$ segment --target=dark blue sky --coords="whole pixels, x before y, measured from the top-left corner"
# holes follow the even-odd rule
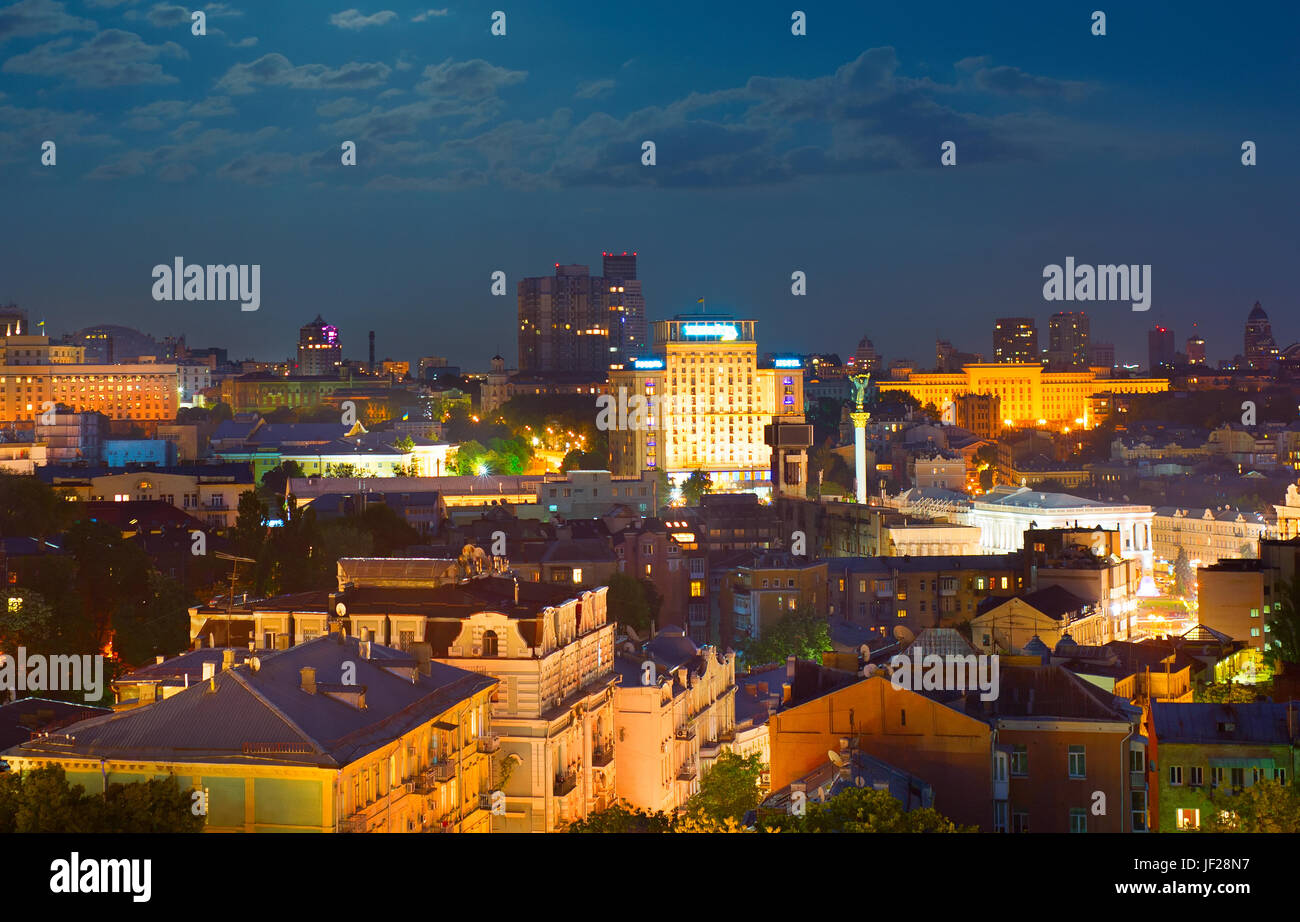
[[[651,319],[707,305],[759,319],[760,349],[849,352],[867,334],[886,357],[932,362],[936,332],[967,350],[990,353],[992,318],[1004,314],[1046,317],[1063,306],[1089,310],[1095,340],[1114,340],[1121,360],[1145,360],[1145,331],[1158,320],[1183,339],[1197,320],[1214,360],[1241,352],[1241,327],[1253,301],[1262,301],[1283,346],[1300,338],[1297,286],[1297,16],[1294,4],[1112,3],[724,4],[547,2],[425,5],[232,0],[207,6],[209,35],[191,36],[187,8],[147,0],[23,0],[0,10],[0,302],[17,301],[55,333],[106,321],[229,348],[233,357],[283,358],[292,351],[298,327],[319,313],[339,327],[347,356],[362,358],[373,327],[380,358],[442,354],[470,368],[515,351],[515,281],[567,261],[598,265],[602,249],[637,250]],[[1144,315],[1119,302],[1061,306],[1042,301],[1042,268],[1072,255],[1080,263],[1151,263],[1154,306]],[[263,307],[247,314],[231,303],[153,302],[150,269],[179,255],[195,263],[260,263]],[[490,297],[490,273],[506,271],[510,295]],[[57,141],[58,166],[40,167],[40,143]],[[939,145],[957,142],[958,166],[939,167]],[[1257,142],[1259,166],[1240,166],[1240,143]],[[790,272],[808,272],[808,296],[790,295]],[[794,7],[808,13],[808,36],[790,35]],[[357,141],[358,166],[341,166],[339,145]],[[505,8],[507,35],[489,34],[491,11]],[[658,166],[640,166],[640,144],[658,144]],[[1107,13],[1107,36],[1090,35],[1090,13]]]

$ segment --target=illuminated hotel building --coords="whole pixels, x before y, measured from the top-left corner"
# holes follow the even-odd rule
[[[1096,423],[1089,410],[1091,400],[1099,394],[1148,394],[1168,391],[1169,380],[1156,378],[1098,379],[1092,370],[1061,372],[1046,371],[1038,364],[968,364],[958,373],[932,374],[911,374],[906,381],[882,381],[877,386],[880,392],[903,391],[916,398],[922,406],[934,403],[951,421],[956,398],[970,394],[985,394],[999,397],[1003,427],[1092,428]]]
[[[754,322],[716,314],[684,314],[653,324],[653,354],[610,369],[611,394],[625,404],[632,395],[653,399],[648,425],[631,429],[632,413],[630,409],[618,427],[611,419],[610,443],[613,473],[632,477],[644,470],[664,470],[678,483],[695,470],[707,471],[718,490],[748,490],[764,493],[771,483],[771,448],[764,442],[764,427],[777,420],[803,421],[803,368],[798,358],[779,359],[759,364]]]

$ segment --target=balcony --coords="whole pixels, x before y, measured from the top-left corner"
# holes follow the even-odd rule
[[[685,741],[693,740],[696,736],[696,730],[694,726],[690,725],[686,725],[675,730],[675,739]]]
[[[720,743],[734,743],[736,738],[736,733],[733,727],[722,731],[719,734],[718,739]]]
[[[592,754],[592,764],[597,767],[606,767],[614,760],[614,751],[612,745],[606,744],[593,749]]]
[[[702,742],[699,753],[701,759],[714,759],[721,753],[721,744],[718,740]]]
[[[500,747],[500,739],[498,735],[494,734],[484,734],[476,738],[476,747],[478,752],[488,754],[497,752]]]
[[[448,761],[433,764],[423,771],[412,783],[414,793],[423,794],[429,794],[436,790],[439,785],[452,779],[456,772],[456,763]]]
[[[692,759],[683,764],[676,777],[678,781],[688,782],[696,779],[698,775],[698,766],[695,760]]]
[[[339,829],[339,833],[366,833],[368,824],[365,816],[361,814],[357,814],[346,818],[341,821]]]
[[[1130,774],[1130,790],[1143,790],[1147,788],[1147,780],[1146,773],[1142,771],[1132,771]]]
[[[554,781],[553,792],[554,796],[559,797],[565,796],[576,788],[578,776],[576,771],[572,771],[561,777],[556,778]]]

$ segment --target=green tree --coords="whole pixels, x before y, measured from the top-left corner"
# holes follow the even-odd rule
[[[573,470],[601,470],[606,469],[608,463],[606,459],[599,456],[594,453],[575,448],[567,452],[561,463],[561,472],[567,472]]]
[[[34,477],[0,472],[0,537],[33,537],[43,539],[61,532],[69,525],[74,513],[74,505],[63,500],[51,487]]]
[[[292,478],[302,478],[306,476],[298,461],[289,460],[283,462],[278,466],[268,471],[263,475],[261,483],[264,494],[275,499],[277,509],[282,504],[288,480]]]
[[[1185,548],[1180,545],[1174,564],[1175,592],[1182,598],[1192,598],[1195,593],[1195,573]]]
[[[6,606],[0,609],[0,650],[14,654],[19,646],[25,647],[29,653],[42,653],[51,652],[55,645],[56,613],[40,593],[21,587],[10,587],[7,592]]]
[[[791,831],[818,833],[939,833],[974,832],[974,828],[957,826],[932,808],[919,808],[904,812],[902,803],[887,791],[854,787],[848,788],[824,802],[809,802],[805,814]]]
[[[650,630],[652,617],[651,608],[643,586],[634,576],[620,572],[614,572],[609,579],[606,600],[608,614],[619,624],[633,628],[638,634],[645,635]]]
[[[393,442],[394,449],[402,453],[409,453],[413,451],[415,446],[413,438],[408,435],[403,435]]]
[[[651,813],[639,808],[633,808],[625,802],[621,801],[606,809],[570,824],[565,830],[570,833],[622,833],[645,834],[666,833],[673,830],[673,819],[662,812]]]
[[[724,823],[727,819],[742,820],[746,813],[757,808],[760,798],[758,783],[763,764],[757,754],[743,757],[731,752],[722,752],[701,778],[698,791],[686,802],[686,815]]]
[[[1270,626],[1270,641],[1264,653],[1264,661],[1276,669],[1280,663],[1300,663],[1300,580],[1282,581],[1275,599]]]
[[[689,506],[695,506],[699,505],[704,494],[711,492],[713,488],[713,483],[710,475],[702,470],[696,470],[690,474],[681,487],[681,493],[685,504]]]
[[[233,536],[236,553],[240,556],[246,556],[255,559],[260,553],[266,539],[268,516],[263,502],[255,490],[241,492],[238,503],[238,510]]]
[[[1232,682],[1205,685],[1194,690],[1194,702],[1199,703],[1218,703],[1222,704],[1239,703],[1250,703],[1260,699],[1260,686],[1256,685],[1249,686]]]
[[[194,813],[193,789],[181,789],[175,776],[128,784],[110,784],[104,794],[87,794],[83,786],[69,784],[62,766],[54,765],[24,772],[0,774],[0,833],[194,833],[202,830],[204,818]]]
[[[1262,780],[1234,794],[1219,794],[1213,797],[1214,806],[1202,820],[1200,831],[1208,833],[1300,833],[1300,792],[1295,784],[1284,784],[1270,780]]]
[[[149,662],[158,654],[170,655],[189,646],[189,622],[188,607],[190,602],[181,586],[174,580],[155,570],[150,570],[146,591],[138,598],[125,601],[114,615],[114,650],[124,663],[139,665]]]
[[[420,542],[422,536],[403,516],[384,503],[370,503],[356,519],[358,526],[370,535],[373,547],[373,554],[380,556],[390,556],[407,547]]]
[[[747,664],[752,665],[784,662],[791,654],[803,659],[820,660],[821,654],[830,649],[829,623],[809,605],[804,605],[795,611],[786,614],[774,624],[764,630],[758,639],[748,641],[742,645],[742,653]]]
[[[154,567],[139,545],[123,537],[117,528],[102,522],[82,521],[67,532],[65,548],[76,560],[76,583],[85,613],[92,619],[94,626],[94,648],[103,648],[113,627],[113,617],[125,603],[133,602],[145,597],[149,590],[149,575]]]

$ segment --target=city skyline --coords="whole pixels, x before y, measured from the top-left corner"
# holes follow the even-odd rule
[[[379,357],[439,354],[466,368],[484,368],[498,351],[515,368],[515,283],[558,264],[591,263],[602,250],[637,250],[649,321],[673,316],[705,296],[710,308],[754,318],[774,349],[847,352],[865,334],[885,356],[926,363],[937,334],[964,350],[990,352],[989,319],[1033,315],[1041,328],[1061,304],[1042,300],[1043,268],[1072,257],[1081,262],[1151,264],[1154,293],[1149,313],[1120,302],[1088,304],[1094,342],[1115,342],[1118,362],[1141,362],[1144,333],[1159,322],[1185,338],[1196,320],[1213,362],[1237,353],[1241,322],[1256,300],[1275,318],[1280,346],[1292,341],[1288,258],[1297,240],[1287,203],[1297,184],[1284,162],[1296,130],[1281,114],[1297,71],[1273,10],[1244,10],[1220,22],[1217,7],[1112,8],[1106,36],[1091,36],[1088,18],[1021,4],[990,18],[951,3],[921,24],[896,11],[809,11],[807,36],[791,36],[788,9],[748,9],[741,23],[729,11],[621,9],[599,16],[563,3],[543,16],[512,12],[507,36],[491,36],[486,12],[390,4],[392,16],[209,7],[208,36],[202,38],[167,4],[23,0],[0,15],[0,182],[15,214],[0,238],[7,254],[0,301],[15,301],[54,333],[111,322],[267,360],[292,349],[294,331],[317,314],[339,327],[345,358],[365,358],[367,330],[377,329]],[[265,288],[260,309],[153,301],[149,268],[182,255],[195,261],[262,265]],[[657,141],[658,164],[640,165],[641,140]],[[956,141],[957,166],[940,167],[940,144]],[[1258,167],[1240,164],[1242,141],[1258,144]],[[57,165],[40,166],[42,141],[57,141]],[[342,141],[357,142],[357,167],[340,164]],[[807,296],[791,295],[792,272],[807,273]],[[506,272],[506,296],[490,295],[493,271]],[[589,54],[554,54],[582,37]]]

